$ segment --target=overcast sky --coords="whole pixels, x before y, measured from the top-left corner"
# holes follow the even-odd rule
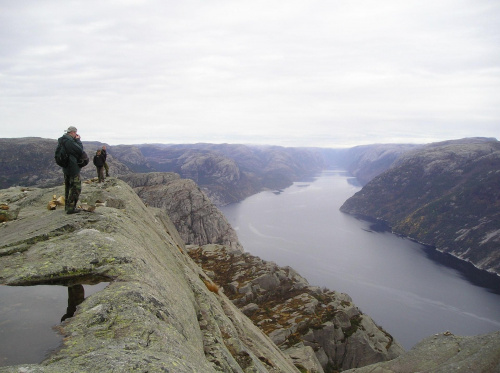
[[[496,0],[301,0],[267,1],[209,0],[190,1],[94,0],[0,0],[0,137],[59,137],[70,124],[76,126],[83,140],[98,140],[109,144],[221,142],[334,147],[378,143],[422,143],[473,136],[497,137],[500,129],[500,1]]]

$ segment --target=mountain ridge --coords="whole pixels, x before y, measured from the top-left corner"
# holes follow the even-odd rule
[[[406,153],[399,157],[389,169],[372,180],[342,205],[341,211],[352,214],[382,220],[388,223],[394,232],[431,246],[469,262],[481,269],[500,274],[500,202],[500,144],[496,139],[482,138],[471,138],[431,144]]]

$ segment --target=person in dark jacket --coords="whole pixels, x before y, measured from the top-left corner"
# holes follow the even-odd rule
[[[101,151],[104,157],[104,161],[105,176],[108,177],[109,177],[109,167],[106,161],[107,156],[106,147],[107,146],[103,145]]]
[[[79,213],[82,210],[75,208],[81,192],[80,168],[78,163],[83,153],[83,146],[80,137],[77,133],[77,128],[70,126],[64,135],[57,140],[65,149],[69,156],[69,162],[68,166],[63,168],[65,191],[65,210],[67,214]]]
[[[104,175],[104,166],[106,159],[101,150],[99,150],[101,149],[97,150],[96,154],[93,159],[93,162],[96,167],[97,171],[98,180],[99,184],[105,180]]]

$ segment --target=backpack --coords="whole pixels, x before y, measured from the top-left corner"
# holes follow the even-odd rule
[[[54,156],[56,164],[60,166],[61,167],[65,168],[69,166],[69,156],[64,146],[59,142],[56,148],[55,152],[55,156]]]
[[[81,157],[78,161],[78,166],[81,168],[85,167],[89,162],[89,158],[86,152],[84,150]]]

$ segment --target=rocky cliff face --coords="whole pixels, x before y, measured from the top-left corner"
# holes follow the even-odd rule
[[[216,245],[209,245],[201,247],[195,246],[188,247],[189,255],[201,266],[214,282],[222,286],[226,295],[282,349],[296,348],[300,346],[309,346],[314,350],[318,360],[327,372],[363,366],[392,359],[402,354],[404,350],[389,334],[376,325],[370,317],[362,313],[354,304],[348,295],[312,286],[292,268],[282,268],[271,262],[267,262],[249,254]]]
[[[394,232],[433,246],[440,250],[472,263],[480,268],[500,274],[500,202],[500,143],[494,139],[477,138],[460,140],[431,144],[401,156],[391,169],[375,178],[359,192],[344,203],[340,210],[348,213],[361,215],[383,220],[389,223]]]
[[[225,217],[206,195],[192,180],[180,179],[180,175],[173,173],[148,173],[146,174],[131,174],[119,177],[130,185],[142,200],[146,204],[166,211],[185,243],[190,244],[203,245],[212,243],[226,245],[234,249],[243,250],[237,235]]]
[[[59,328],[64,337],[62,348],[51,355],[43,363],[1,368],[3,372],[114,372],[118,371],[167,372],[299,372],[290,358],[285,355],[226,298],[185,252],[183,243],[166,214],[162,210],[145,206],[127,184],[113,178],[104,187],[93,184],[84,184],[80,202],[98,206],[93,213],[66,215],[62,209],[48,210],[47,203],[54,196],[63,194],[62,188],[39,189],[13,188],[0,191],[0,202],[19,212],[16,219],[1,224],[0,265],[0,284],[5,285],[17,285],[56,284],[69,286],[100,281],[111,282],[105,289],[85,299],[78,307],[74,316],[64,321]]]
[[[392,361],[380,363],[357,369],[347,370],[346,373],[412,373],[417,372],[452,373],[495,373],[500,372],[500,332],[470,337],[461,337],[447,332],[429,337],[418,344],[409,352]]]

